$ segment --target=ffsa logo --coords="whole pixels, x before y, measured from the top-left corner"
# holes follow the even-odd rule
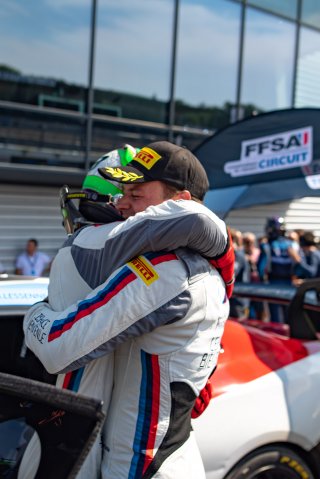
[[[245,144],[244,156],[248,157],[253,154],[256,155],[261,155],[270,152],[281,152],[281,150],[287,150],[303,146],[308,144],[310,135],[308,131],[299,131],[298,133],[290,134],[289,132],[289,136],[285,135],[278,136],[274,138],[266,139],[262,141],[255,141]]]
[[[241,156],[240,160],[228,162],[224,165],[224,171],[234,177],[250,175],[304,166],[309,164],[312,160],[312,126],[303,128],[243,141],[241,145]]]

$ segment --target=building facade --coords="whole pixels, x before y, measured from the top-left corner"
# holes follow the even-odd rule
[[[320,107],[320,0],[119,0],[65,0],[27,1],[12,0],[3,3],[0,19],[0,136],[0,195],[5,202],[1,208],[0,259],[11,272],[13,268],[14,258],[28,237],[38,237],[41,248],[54,255],[64,236],[59,217],[58,190],[63,183],[79,187],[89,164],[103,153],[124,143],[140,146],[158,139],[165,139],[194,148],[218,129],[238,120],[265,112],[287,108]],[[46,222],[34,221],[41,206],[53,229],[45,227]]]

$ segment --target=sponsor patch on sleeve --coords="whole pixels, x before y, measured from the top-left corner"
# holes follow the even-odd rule
[[[138,275],[147,286],[151,285],[152,283],[158,279],[159,279],[159,275],[158,274],[155,270],[145,258],[141,256],[138,257],[133,259],[132,261],[128,262],[128,264]]]

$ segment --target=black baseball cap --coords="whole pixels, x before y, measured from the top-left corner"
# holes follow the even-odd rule
[[[188,190],[193,197],[202,200],[209,188],[209,183],[207,175],[204,168],[198,159],[189,150],[166,141],[154,142],[142,148],[136,155],[129,164],[123,167],[106,167],[98,169],[99,172],[104,178],[125,184],[132,184],[149,182],[154,181],[161,181],[175,187],[179,190]]]

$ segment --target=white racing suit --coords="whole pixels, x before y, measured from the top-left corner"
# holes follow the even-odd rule
[[[115,386],[104,432],[104,456],[101,476],[107,478],[178,477],[204,477],[200,456],[190,431],[190,414],[195,398],[199,394],[216,362],[225,319],[229,313],[222,280],[206,260],[192,253],[180,252],[181,260],[171,253],[150,253],[136,259],[119,269],[100,286],[106,276],[117,266],[140,252],[153,249],[170,248],[190,244],[210,257],[222,252],[226,244],[225,224],[203,206],[191,201],[169,202],[150,208],[123,223],[83,229],[60,250],[52,266],[49,293],[50,306],[56,310],[62,310],[95,288],[88,298],[60,313],[53,312],[46,303],[41,303],[33,307],[26,316],[24,326],[27,344],[40,359],[50,373],[60,373],[57,384],[103,400],[107,409],[109,403],[113,379],[113,353],[115,349]],[[89,455],[80,477],[99,477],[101,448],[97,441],[96,448]]]

